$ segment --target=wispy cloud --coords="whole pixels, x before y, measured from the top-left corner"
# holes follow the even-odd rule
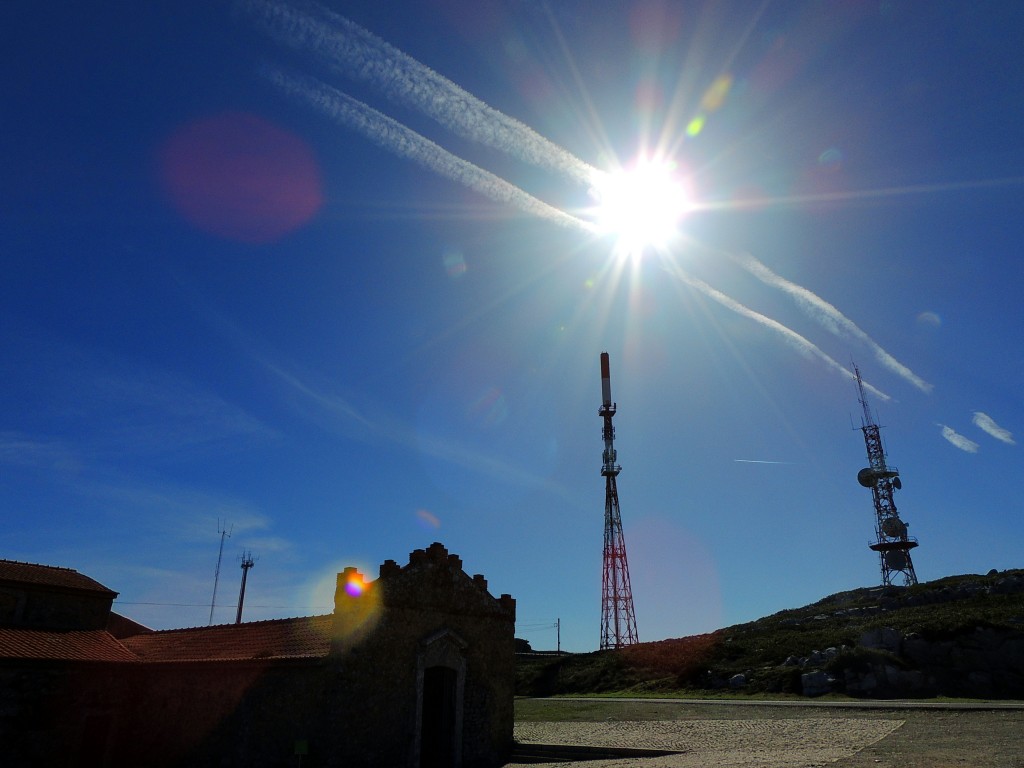
[[[260,421],[216,394],[180,377],[158,370],[126,371],[110,368],[95,374],[79,388],[82,400],[79,406],[103,420],[103,431],[94,436],[92,443],[103,450],[127,448],[134,452],[165,452],[179,450],[190,450],[215,443],[219,445],[244,437],[247,442],[255,437],[272,435],[273,431]]]
[[[315,3],[303,4],[305,12],[284,3],[265,0],[243,0],[235,6],[249,17],[251,22],[280,43],[308,55],[312,55],[336,72],[354,80],[371,84],[391,100],[414,108],[461,136],[511,155],[540,168],[561,173],[583,184],[589,184],[597,170],[519,121],[495,109],[440,74],[346,18]]]
[[[921,391],[927,393],[932,391],[933,385],[924,380],[890,354],[855,323],[833,305],[806,288],[781,277],[749,253],[731,255],[734,261],[763,283],[776,288],[791,296],[805,312],[833,334],[839,336],[845,335],[863,343],[871,349],[878,361],[886,368],[910,383]]]
[[[937,424],[941,429],[941,436],[958,449],[970,453],[977,453],[979,446],[977,443],[958,433],[950,427],[942,424]]]
[[[163,536],[179,540],[196,542],[210,539],[219,519],[232,527],[234,533],[267,530],[271,524],[268,516],[247,500],[237,497],[210,493],[193,488],[166,484],[144,484],[127,481],[85,481],[79,485],[79,492],[102,501],[106,510],[112,515],[135,519],[145,519],[148,527]]]
[[[766,460],[737,459],[734,459],[734,462],[740,463],[774,465],[791,465],[795,462],[784,461]]]
[[[997,440],[1009,445],[1014,445],[1016,444],[1010,431],[1000,426],[989,416],[983,412],[977,411],[973,413],[973,424]]]
[[[47,365],[25,376],[52,395],[26,406],[37,426],[34,433],[0,432],[0,464],[37,467],[78,472],[87,464],[116,457],[148,455],[191,454],[214,447],[220,450],[230,447],[248,448],[254,440],[272,437],[274,430],[242,408],[181,376],[80,350],[62,349],[61,364],[51,367],[61,375],[54,375]],[[50,437],[60,432],[61,439]]]
[[[358,408],[343,397],[323,391],[316,386],[277,365],[263,360],[263,364],[306,402],[317,408],[317,413],[308,417],[320,426],[342,430],[350,437],[368,442],[383,441],[410,448],[422,454],[499,481],[534,487],[547,487],[547,479],[527,467],[511,463],[507,458],[480,451],[479,447],[448,438],[415,430],[384,410],[376,409]],[[331,417],[327,422],[324,415]]]
[[[78,462],[75,452],[63,443],[15,432],[0,432],[0,465],[42,468],[50,469],[62,466],[72,466]]]

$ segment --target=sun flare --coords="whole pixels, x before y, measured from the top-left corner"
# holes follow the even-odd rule
[[[593,209],[593,221],[598,233],[615,238],[615,252],[622,256],[638,256],[648,247],[665,248],[677,233],[680,221],[691,208],[691,195],[687,185],[676,173],[677,166],[674,162],[657,158],[640,157],[631,166],[604,173],[594,178],[591,192],[597,201]]]

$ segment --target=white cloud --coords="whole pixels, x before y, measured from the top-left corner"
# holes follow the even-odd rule
[[[970,453],[978,453],[979,445],[968,438],[958,433],[950,427],[942,424],[937,424],[941,429],[942,437],[952,444],[952,445],[961,450]]]
[[[994,438],[1008,445],[1015,445],[1015,442],[1010,431],[999,426],[993,419],[983,412],[977,411],[973,415],[973,423],[979,428]]]

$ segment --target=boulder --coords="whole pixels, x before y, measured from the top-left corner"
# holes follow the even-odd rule
[[[814,672],[801,674],[801,686],[803,695],[808,696],[819,696],[831,692],[833,684],[835,683],[835,678],[823,671],[818,671]]]
[[[902,642],[902,637],[899,631],[892,628],[887,627],[870,630],[862,634],[858,644],[865,648],[886,650],[896,654],[900,653]]]

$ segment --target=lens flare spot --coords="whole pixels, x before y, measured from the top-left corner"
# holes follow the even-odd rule
[[[466,273],[467,267],[463,253],[459,250],[455,249],[450,249],[445,251],[442,258],[442,263],[447,274],[452,280],[460,278]]]
[[[841,168],[843,161],[843,154],[838,148],[832,147],[822,152],[819,156],[818,161],[818,165],[826,169],[835,170]]]
[[[692,138],[698,136],[703,129],[706,119],[703,114],[699,114],[688,123],[686,130],[687,135]]]
[[[650,115],[660,108],[661,108],[664,102],[664,94],[659,84],[652,81],[648,81],[640,84],[637,88],[634,101],[636,110],[641,114]]]
[[[416,512],[416,516],[423,528],[428,529],[438,529],[441,524],[439,519],[432,513],[424,509],[418,509]]]
[[[335,641],[344,644],[353,644],[359,642],[378,623],[380,616],[380,586],[378,582],[367,582],[362,574],[355,567],[346,567],[342,572],[337,574],[337,583],[334,602],[334,623],[333,636]]]
[[[707,112],[714,112],[718,110],[722,107],[731,88],[733,80],[731,74],[723,74],[718,76],[702,97],[700,107]]]
[[[637,565],[631,572],[633,592],[636,598],[636,613],[651,617],[643,625],[655,624],[646,632],[652,632],[654,637],[679,637],[709,632],[722,626],[724,609],[719,571],[711,550],[698,536],[666,517],[657,516],[641,518],[628,533],[630,562]],[[685,616],[666,609],[678,595],[666,591],[665,584],[679,585],[674,592],[686,595],[688,609]]]
[[[227,239],[256,244],[275,241],[310,221],[322,206],[322,186],[318,164],[311,150],[302,139],[265,119],[251,114],[233,112],[193,121],[181,127],[165,143],[158,154],[160,181],[172,205],[192,225],[204,231]]]
[[[471,421],[485,427],[493,427],[504,421],[508,414],[508,407],[503,394],[497,387],[490,387],[468,406],[467,415]]]

